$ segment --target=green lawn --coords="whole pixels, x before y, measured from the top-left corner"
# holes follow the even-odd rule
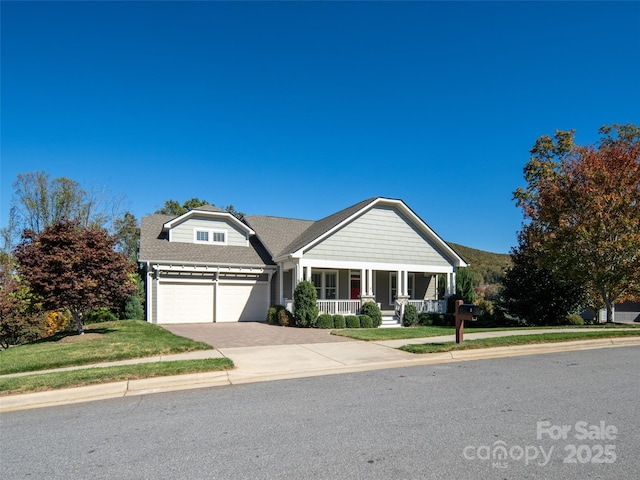
[[[614,329],[601,329],[588,332],[566,332],[535,334],[481,339],[473,340],[467,340],[462,343],[458,344],[454,342],[434,343],[414,345],[406,345],[399,349],[415,354],[446,352],[460,350],[532,344],[564,342],[569,341],[598,339],[629,336],[640,336],[640,329],[630,331],[626,330],[622,331]]]
[[[44,374],[37,374],[20,377],[0,378],[0,393],[5,394],[16,394],[74,387],[104,383],[156,377],[232,369],[235,365],[229,358],[214,358],[212,359],[178,361],[156,362],[122,366],[100,367]]]
[[[33,371],[145,357],[180,353],[198,350],[206,350],[214,348],[204,343],[177,336],[162,328],[143,321],[133,320],[109,322],[87,325],[85,329],[85,335],[80,336],[74,333],[63,333],[32,343],[14,347],[0,352],[0,375],[4,374]]]
[[[455,334],[455,327],[428,326],[421,327],[399,328],[346,329],[338,330],[332,330],[332,334],[365,341],[373,341],[394,340],[431,337],[445,335],[451,335]],[[608,330],[618,328],[638,328],[640,325],[628,324],[605,324],[585,326],[534,327],[477,328],[469,327],[468,322],[465,326],[465,332],[470,333],[507,330],[511,331],[518,330],[526,331],[530,330],[554,328],[588,328],[596,330],[604,329]]]

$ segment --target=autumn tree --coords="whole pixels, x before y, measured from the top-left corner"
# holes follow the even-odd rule
[[[83,316],[85,312],[103,307],[112,308],[136,293],[135,277],[135,265],[123,253],[114,251],[116,238],[102,229],[83,226],[77,221],[63,220],[45,228],[40,234],[30,229],[24,232],[21,243],[17,246],[14,252],[20,277],[28,283],[32,291],[41,297],[44,309],[59,311],[70,310],[79,334],[83,334]]]
[[[0,269],[0,349],[5,349],[12,345],[33,340],[39,337],[40,317],[38,310],[39,305],[33,301],[33,296],[29,290],[7,267],[9,265],[2,263]]]
[[[553,138],[546,136],[540,138],[531,151],[532,155],[524,170],[527,187],[516,190],[514,196],[529,223],[522,229],[528,245],[540,252],[539,263],[567,280],[584,286],[594,307],[606,306],[608,323],[613,321],[613,303],[640,297],[640,129],[633,124],[615,125],[600,128],[601,139],[594,145],[575,145],[573,132],[557,132]]]

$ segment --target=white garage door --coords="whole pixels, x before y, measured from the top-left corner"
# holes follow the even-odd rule
[[[209,284],[168,283],[161,282],[159,286],[160,291],[158,297],[159,308],[158,309],[158,323],[166,324],[187,323],[209,323],[213,322],[214,303],[214,286]]]
[[[216,322],[260,321],[265,320],[268,307],[268,284],[220,284],[218,287],[218,305]]]

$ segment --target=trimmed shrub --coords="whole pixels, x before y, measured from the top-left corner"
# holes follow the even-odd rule
[[[423,312],[418,314],[418,325],[423,326],[429,326],[434,325],[433,318],[434,314]]]
[[[361,315],[363,314],[359,315],[360,323],[361,328],[373,328],[373,322],[371,317],[367,315]]]
[[[335,314],[337,315],[333,315],[334,324],[334,328],[338,329],[342,329],[346,328],[346,324],[345,319],[343,315]]]
[[[402,322],[403,326],[408,327],[412,327],[417,325],[418,321],[418,315],[417,310],[415,306],[408,303],[405,307]]]
[[[362,305],[360,313],[362,315],[366,315],[370,317],[372,321],[372,327],[377,328],[381,325],[382,321],[382,315],[381,311],[379,307],[375,302],[371,301],[367,301]]]
[[[568,314],[566,318],[566,325],[584,325],[584,320],[580,315],[576,314]]]
[[[97,310],[89,312],[84,315],[84,323],[86,324],[99,323],[111,321],[117,321],[118,317],[108,309],[104,307]]]
[[[266,319],[267,324],[272,325],[278,325],[278,313],[277,306],[273,305],[268,308]]]
[[[334,320],[332,315],[330,314],[320,314],[317,320],[316,327],[322,329],[330,329],[334,328]]]
[[[346,327],[347,328],[360,328],[360,318],[354,315],[349,315],[345,317]]]
[[[317,292],[313,283],[309,281],[301,281],[296,287],[294,291],[294,304],[296,325],[300,327],[314,327],[316,323],[318,315],[317,298]]]

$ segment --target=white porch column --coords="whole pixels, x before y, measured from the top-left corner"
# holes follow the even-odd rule
[[[399,297],[403,296],[402,289],[402,271],[397,269],[396,274],[396,297]]]
[[[368,289],[367,291],[368,295],[372,296],[374,295],[373,286],[373,269],[368,269],[368,280],[367,278]]]
[[[279,300],[281,304],[284,297],[284,294],[283,290],[284,286],[284,270],[283,265],[281,262],[279,265],[278,263],[278,268],[277,275],[278,273],[279,291]]]
[[[403,273],[403,296],[409,296],[408,287],[408,272],[406,269]]]
[[[307,281],[311,281],[311,266],[306,266],[306,271],[305,280]]]
[[[367,291],[367,284],[366,271],[365,269],[361,269],[360,276],[360,296],[366,295]]]

